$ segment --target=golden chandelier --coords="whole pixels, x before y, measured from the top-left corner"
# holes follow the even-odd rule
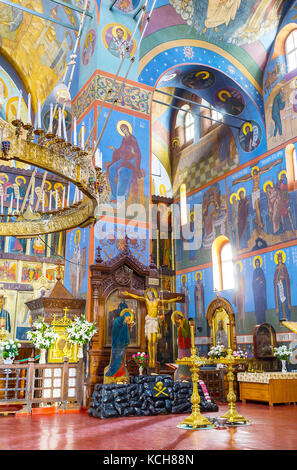
[[[0,213],[0,236],[33,237],[44,234],[67,230],[77,227],[85,227],[95,222],[95,210],[98,204],[106,200],[109,195],[109,186],[106,181],[105,174],[101,169],[93,165],[92,150],[81,148],[68,142],[60,136],[53,133],[46,132],[39,128],[34,130],[33,124],[24,124],[19,118],[9,123],[0,119],[0,128],[1,144],[0,159],[8,161],[14,160],[37,167],[54,174],[75,185],[79,190],[81,196],[71,204],[48,210],[34,210],[32,204],[28,204],[26,209],[22,208],[8,214]]]

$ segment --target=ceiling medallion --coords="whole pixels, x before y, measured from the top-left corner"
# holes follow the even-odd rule
[[[0,212],[0,236],[32,237],[44,234],[67,230],[77,227],[85,227],[95,222],[95,210],[98,204],[108,199],[110,190],[104,173],[100,168],[93,166],[92,150],[69,143],[66,139],[61,137],[61,133],[46,132],[40,128],[36,129],[30,124],[24,124],[19,118],[9,123],[0,119],[0,134],[1,140],[0,159],[8,161],[13,159],[42,169],[55,174],[73,184],[79,189],[81,197],[72,204],[46,211],[42,210],[34,211],[30,204],[22,210],[17,210],[7,214]]]

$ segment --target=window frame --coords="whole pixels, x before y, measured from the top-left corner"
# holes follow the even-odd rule
[[[232,268],[233,278],[233,287],[225,286],[224,279],[223,265],[227,262],[231,262],[233,267],[232,245],[227,237],[221,235],[215,239],[212,245],[212,259],[213,275],[213,279],[214,291],[218,291],[218,292],[226,290],[231,290],[235,288],[234,268]],[[223,261],[222,258],[222,251],[228,244],[230,247],[231,255],[231,259]]]
[[[290,32],[285,40],[285,53],[287,68],[287,72],[289,73],[297,69],[297,27]],[[293,47],[289,50],[289,43],[292,38],[292,43]],[[292,67],[290,66],[291,62],[291,57],[293,57],[294,66]]]

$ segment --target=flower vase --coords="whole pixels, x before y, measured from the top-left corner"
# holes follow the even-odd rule
[[[83,347],[82,345],[78,345],[78,350],[77,355],[78,359],[82,359],[83,357]]]
[[[3,358],[3,363],[5,364],[9,364],[10,366],[13,362],[14,358]],[[12,370],[10,369],[4,369],[4,372],[8,374],[11,373]]]
[[[139,366],[139,375],[142,376],[143,374],[143,367],[141,366]]]
[[[286,360],[281,360],[282,366],[282,373],[287,373],[287,371]]]
[[[42,364],[46,364],[46,349],[41,349],[40,352],[40,356],[39,363]]]
[[[4,364],[12,364],[13,362],[13,358],[4,358],[3,361]]]

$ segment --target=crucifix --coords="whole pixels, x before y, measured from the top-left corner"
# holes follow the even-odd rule
[[[156,290],[156,289],[149,287],[144,291],[143,295],[139,295],[126,291],[119,293],[124,297],[128,297],[136,299],[145,302],[147,313],[145,320],[145,335],[148,341],[149,369],[155,369],[156,365],[157,347],[157,337],[159,329],[159,323],[158,312],[160,306],[176,302],[183,302],[184,296],[176,294],[178,296],[168,299],[160,298]]]

